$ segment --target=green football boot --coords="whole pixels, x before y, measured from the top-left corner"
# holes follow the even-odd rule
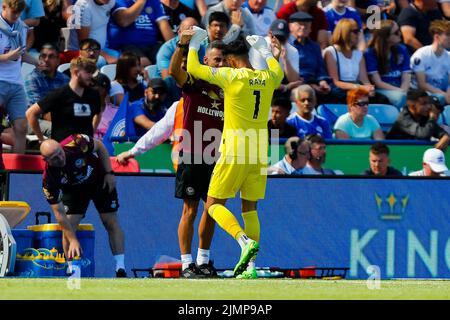
[[[252,269],[248,269],[241,273],[241,274],[235,277],[238,279],[257,279],[257,273],[256,268],[250,268]]]
[[[234,269],[234,275],[237,276],[243,273],[246,269],[252,257],[254,257],[257,253],[259,249],[259,243],[255,241],[250,239],[243,249],[242,248],[240,259],[238,263],[236,265]]]

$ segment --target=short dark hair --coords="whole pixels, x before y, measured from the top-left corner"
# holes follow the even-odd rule
[[[107,91],[105,92],[109,92],[111,88],[111,82],[107,75],[104,74],[100,72],[99,72],[92,78],[94,86],[96,86],[104,88]]]
[[[223,12],[215,11],[210,14],[208,21],[208,25],[210,25],[213,21],[224,22],[227,26],[230,24],[230,20],[229,16],[225,13]]]
[[[60,52],[59,47],[52,43],[45,43],[41,46],[40,51],[42,51],[44,49],[48,49],[56,51],[57,54],[61,53]]]
[[[428,95],[426,91],[421,89],[409,89],[407,93],[407,100],[412,101],[418,101],[418,99],[424,97],[428,97]]]
[[[207,47],[206,50],[207,52],[213,49],[225,50],[226,45],[225,44],[225,43],[219,40],[213,40],[215,41],[210,42]]]
[[[249,48],[246,43],[246,42],[242,37],[238,37],[238,38],[225,46],[224,55],[244,56],[248,56]]]
[[[376,155],[384,154],[389,155],[390,153],[389,147],[385,144],[381,142],[376,142],[378,143],[373,144],[370,149],[370,152]]]
[[[324,138],[320,135],[316,133],[311,133],[313,134],[308,134],[305,138],[306,141],[311,145],[315,143],[321,143],[325,144],[325,142]]]
[[[279,107],[284,110],[288,112],[292,109],[292,105],[290,100],[284,97],[277,97],[272,100],[272,107],[276,107],[275,106]]]
[[[89,47],[94,45],[101,49],[101,45],[100,44],[97,40],[91,38],[87,38],[85,39],[80,41],[79,46],[80,50],[87,44]]]

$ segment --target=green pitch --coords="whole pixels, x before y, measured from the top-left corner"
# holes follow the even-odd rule
[[[205,280],[163,279],[81,279],[78,290],[75,283],[71,283],[66,279],[26,279],[0,278],[0,299],[122,299],[133,300],[137,299],[154,300],[158,299],[171,300],[219,300],[223,299],[244,300],[256,300],[263,299],[274,300],[333,299],[375,299],[380,300],[407,299],[450,299],[450,281],[438,280],[403,280],[381,281],[379,289],[369,290],[366,281],[342,280],[309,280],[287,279],[265,279],[249,280],[227,279]]]

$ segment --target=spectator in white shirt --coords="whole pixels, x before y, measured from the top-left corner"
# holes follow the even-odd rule
[[[450,48],[450,21],[442,20],[436,20],[431,23],[429,31],[433,38],[433,44],[425,46],[417,50],[411,57],[411,68],[415,74],[416,78],[413,84],[422,89],[439,98],[442,104],[446,105],[450,103],[450,53],[446,50]]]

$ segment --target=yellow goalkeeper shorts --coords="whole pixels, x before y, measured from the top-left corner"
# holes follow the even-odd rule
[[[225,199],[234,198],[237,192],[240,191],[240,198],[250,201],[256,201],[264,198],[265,194],[267,179],[267,166],[259,163],[255,164],[241,164],[237,162],[236,158],[230,161],[226,161],[221,156],[215,166],[213,171],[208,191],[208,196],[220,199]]]

